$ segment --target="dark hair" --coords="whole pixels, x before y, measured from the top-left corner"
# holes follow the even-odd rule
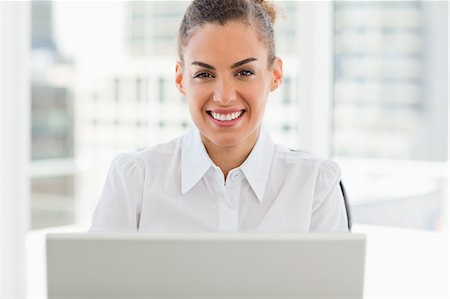
[[[178,52],[180,61],[183,61],[183,51],[196,28],[209,23],[224,25],[232,21],[238,21],[253,25],[261,41],[267,46],[268,52],[268,61],[270,65],[275,58],[275,49],[273,25],[276,18],[277,10],[275,6],[267,1],[263,0],[194,0],[187,9],[182,20],[179,30],[178,43]]]

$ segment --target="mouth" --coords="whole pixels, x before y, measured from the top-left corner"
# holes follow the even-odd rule
[[[242,118],[246,111],[247,110],[237,110],[228,112],[224,112],[212,111],[208,110],[207,112],[210,117],[214,123],[220,126],[230,126],[235,124]]]

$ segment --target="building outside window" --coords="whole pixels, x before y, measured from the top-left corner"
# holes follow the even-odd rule
[[[328,46],[317,49],[310,45],[305,32],[305,10],[319,6],[306,2],[279,1],[278,5],[285,13],[276,23],[277,52],[284,60],[285,77],[282,87],[270,96],[265,122],[275,141],[295,149],[311,150],[301,132],[315,129],[303,115],[310,114],[313,121],[325,124],[326,130],[312,132],[313,138],[325,138],[328,145],[321,153],[340,162],[355,222],[418,228],[430,230],[442,230],[445,220],[448,138],[445,126],[448,120],[446,83],[448,78],[442,63],[435,57],[446,57],[445,29],[446,19],[438,2],[407,1],[395,2],[342,1],[330,3],[328,12],[319,12],[329,20],[324,31],[330,33]],[[107,169],[114,156],[123,151],[130,151],[169,140],[181,134],[192,125],[185,102],[174,86],[174,64],[177,60],[177,29],[188,2],[134,1],[126,2],[90,3],[35,1],[31,7],[31,79],[31,135],[32,187],[31,209],[32,229],[73,224],[88,224],[105,179]],[[307,69],[307,53],[322,50],[329,58],[330,81],[312,82],[316,89],[330,89],[328,103],[316,113],[308,113],[309,104],[317,101],[316,97],[305,98],[304,88],[311,88],[307,82],[320,67],[313,65]]]
[[[333,126],[332,143],[334,156],[341,158],[342,166],[347,172],[354,217],[353,221],[434,230],[444,229],[447,217],[445,213],[447,203],[447,166],[448,144],[447,125],[448,121],[447,98],[448,79],[446,57],[447,49],[446,10],[441,8],[439,2],[410,1],[392,2],[343,2],[334,4],[334,45]]]

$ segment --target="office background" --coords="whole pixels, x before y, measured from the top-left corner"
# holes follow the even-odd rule
[[[20,3],[2,3],[2,148],[16,146],[8,151],[16,158],[10,160],[7,149],[2,151],[2,224],[20,231],[19,237],[2,238],[2,255],[8,252],[5,241],[14,246],[17,265],[10,264],[13,282],[5,288],[8,279],[2,271],[3,290],[25,295],[27,270],[24,245],[30,232],[60,227],[87,228],[105,179],[109,163],[119,153],[170,140],[186,131],[191,124],[186,105],[174,86],[174,64],[177,60],[176,47],[177,28],[189,1],[82,2],[33,1]],[[264,122],[276,142],[335,160],[340,164],[355,223],[430,231],[447,232],[448,221],[448,6],[446,1],[364,1],[310,2],[278,1],[282,14],[275,24],[278,54],[284,61],[285,78],[282,87],[270,96]],[[9,127],[8,116],[21,123]],[[16,211],[8,216],[6,211]]]

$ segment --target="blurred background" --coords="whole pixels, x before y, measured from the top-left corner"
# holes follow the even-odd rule
[[[276,22],[277,53],[285,62],[285,78],[281,89],[272,95],[267,110],[265,123],[276,142],[337,160],[342,167],[344,182],[348,190],[354,221],[435,230],[443,229],[447,183],[448,136],[447,81],[447,32],[446,3],[410,1],[392,2],[337,2],[326,8],[307,2],[282,2],[276,2],[284,15]],[[174,65],[177,60],[176,42],[179,23],[189,2],[63,2],[33,1],[30,8],[31,100],[31,168],[30,229],[89,222],[103,184],[108,166],[114,156],[123,151],[128,151],[170,140],[185,132],[191,123],[185,102],[174,86]],[[327,18],[319,29],[313,13],[321,13],[320,19]],[[310,57],[316,52],[324,53],[319,57]]]
[[[275,141],[292,148],[305,150],[339,162],[351,206],[353,222],[358,223],[433,231],[447,231],[448,213],[448,5],[446,1],[362,1],[310,2],[276,1],[282,13],[275,25],[277,53],[284,61],[285,78],[282,87],[270,96],[264,123]],[[74,225],[87,230],[112,158],[120,153],[171,140],[185,132],[192,123],[184,100],[175,87],[174,76],[178,25],[189,2],[183,1],[76,2],[72,1],[29,1],[21,18],[25,28],[12,29],[27,33],[28,43],[29,138],[27,142],[29,191],[25,202],[18,202],[19,207],[28,210],[24,214],[27,231]]]

